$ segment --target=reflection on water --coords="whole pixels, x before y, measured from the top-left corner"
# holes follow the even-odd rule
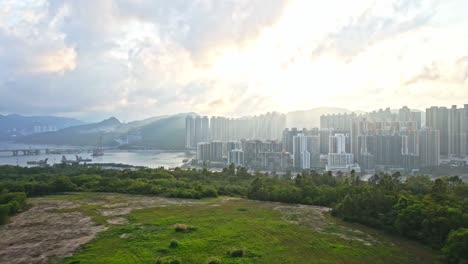
[[[154,168],[158,167],[173,168],[182,165],[184,159],[189,159],[193,157],[193,154],[184,152],[176,151],[150,150],[133,151],[117,150],[110,150],[105,152],[104,156],[96,157],[92,157],[90,152],[83,152],[77,155],[83,158],[89,158],[94,161],[87,163],[119,163],[137,166],[144,166]],[[0,165],[12,165],[27,166],[27,161],[38,161],[48,158],[48,164],[60,163],[63,155],[70,160],[75,160],[75,155],[69,154],[65,155],[53,154],[44,154],[29,156],[12,156],[12,152],[0,152]],[[23,149],[46,148],[55,149],[61,147],[53,146],[43,146],[5,143],[0,142],[0,150],[11,149]]]

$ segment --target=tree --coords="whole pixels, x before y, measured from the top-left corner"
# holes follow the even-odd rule
[[[459,229],[452,231],[449,235],[446,243],[442,250],[443,253],[446,257],[449,263],[468,263],[468,228],[459,228]]]
[[[432,184],[433,184],[430,177],[426,175],[417,175],[413,176],[408,176],[405,183],[405,188],[414,194],[421,195],[425,195],[431,192]]]

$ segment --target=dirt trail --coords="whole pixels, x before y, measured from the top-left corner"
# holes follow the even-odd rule
[[[91,218],[80,212],[68,212],[62,213],[57,210],[77,208],[76,204],[66,201],[41,200],[39,201],[34,201],[32,208],[12,218],[9,224],[0,227],[0,263],[46,263],[52,258],[69,256],[81,246],[93,239],[98,232],[106,229],[106,227],[95,225]]]

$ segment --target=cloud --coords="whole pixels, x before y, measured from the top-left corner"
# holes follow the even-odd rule
[[[460,84],[464,84],[468,79],[468,55],[460,58],[456,59],[456,61],[448,63],[438,62],[433,62],[432,64],[425,66],[421,72],[409,80],[405,82],[405,85],[409,85],[414,84],[421,82],[434,82],[434,81],[447,83]]]
[[[311,56],[316,57],[328,52],[336,53],[345,60],[348,61],[374,44],[418,29],[429,23],[436,14],[437,2],[432,1],[412,0],[403,0],[401,1],[377,1],[372,3],[361,11],[358,15],[353,17],[346,23],[339,28],[337,32],[333,32],[327,35],[313,52]]]
[[[382,102],[398,104],[404,100],[416,103],[415,107],[431,103],[430,99],[440,87],[448,83],[447,93],[456,91],[462,97],[468,73],[466,47],[468,40],[464,32],[468,23],[463,10],[467,2],[456,0],[452,2],[395,0],[385,1],[362,0],[349,2],[338,1],[278,0],[238,0],[234,1],[200,0],[174,0],[170,1],[122,0],[83,1],[65,0],[14,1],[5,0],[0,3],[0,112],[31,114],[60,114],[95,120],[112,115],[128,120],[163,114],[194,111],[204,114],[244,115],[276,110],[285,111],[322,105],[335,106],[345,104],[350,108],[374,108]],[[443,102],[451,100],[447,94]]]

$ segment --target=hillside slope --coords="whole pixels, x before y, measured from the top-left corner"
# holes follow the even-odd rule
[[[58,131],[35,134],[20,137],[15,141],[20,143],[35,144],[71,145],[78,146],[95,146],[102,135],[102,142],[104,146],[117,146],[120,144],[115,140],[119,138],[124,138],[128,135],[139,135],[141,139],[131,143],[130,146],[141,146],[172,150],[180,150],[184,149],[185,141],[184,137],[185,131],[185,118],[186,114],[176,114],[178,115],[154,117],[143,120],[126,123],[122,123],[114,117],[105,120],[98,123],[94,123],[66,128]]]

